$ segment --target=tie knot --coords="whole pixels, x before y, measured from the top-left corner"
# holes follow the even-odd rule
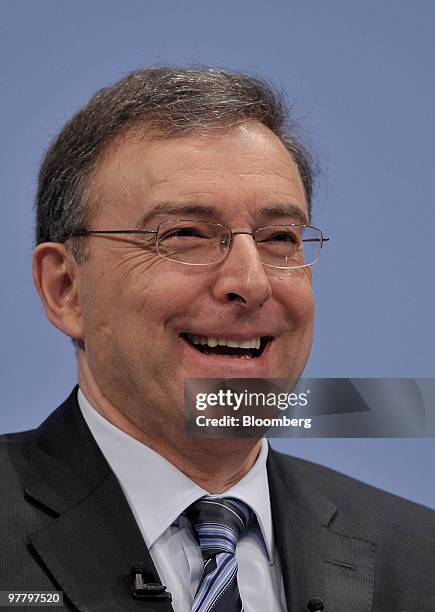
[[[244,503],[238,500],[230,498],[213,498],[203,497],[186,509],[185,513],[196,532],[204,559],[207,559],[222,552],[235,554],[237,543],[247,526],[252,515],[250,508]]]

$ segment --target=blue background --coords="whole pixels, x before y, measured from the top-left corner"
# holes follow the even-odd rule
[[[31,281],[32,211],[38,165],[49,140],[96,89],[114,81],[132,69],[155,64],[204,64],[246,70],[265,76],[287,92],[323,167],[314,204],[314,222],[333,237],[314,273],[318,308],[316,339],[306,376],[434,377],[435,220],[433,186],[435,106],[434,67],[435,3],[431,0],[420,0],[416,3],[379,0],[352,3],[345,0],[210,1],[142,0],[115,1],[15,0],[0,4],[1,211],[2,255],[0,259],[1,307],[1,431],[35,427],[66,395],[75,382],[75,362],[72,344],[47,322]],[[275,441],[276,447],[327,465],[388,490],[435,508],[435,440],[291,440]]]

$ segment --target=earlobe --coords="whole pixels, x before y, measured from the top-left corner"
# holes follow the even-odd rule
[[[57,243],[42,243],[35,248],[33,259],[33,280],[42,301],[48,320],[70,338],[83,339],[83,328],[77,290],[76,271],[77,264],[73,263],[71,255],[67,252],[65,245]]]

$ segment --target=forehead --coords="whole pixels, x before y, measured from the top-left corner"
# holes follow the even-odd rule
[[[168,138],[153,138],[136,129],[121,136],[109,147],[95,170],[91,183],[91,193],[98,206],[97,220],[106,224],[110,221],[114,223],[133,224],[165,203],[199,205],[209,207],[226,221],[247,214],[253,217],[261,213],[261,209],[288,205],[299,208],[303,216],[308,217],[306,198],[302,181],[296,165],[290,154],[280,140],[268,128],[257,122],[251,121],[238,126],[205,134],[191,134]]]

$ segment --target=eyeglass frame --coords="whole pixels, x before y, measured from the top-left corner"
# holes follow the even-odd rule
[[[226,258],[230,251],[233,243],[233,236],[238,235],[249,235],[253,237],[256,246],[256,232],[272,227],[297,227],[314,229],[320,233],[320,239],[307,239],[307,241],[320,243],[319,252],[315,260],[307,264],[295,266],[279,266],[272,264],[265,263],[260,260],[263,266],[286,270],[303,268],[312,266],[318,261],[320,254],[324,242],[329,242],[331,238],[324,236],[323,231],[316,227],[305,224],[272,224],[255,228],[252,232],[240,231],[235,232],[223,224],[212,221],[206,221],[198,219],[172,219],[160,222],[155,230],[145,228],[141,229],[115,230],[92,230],[80,229],[76,230],[67,236],[64,241],[74,237],[84,237],[94,235],[140,235],[155,234],[155,248],[158,255],[163,259],[184,265],[195,266],[204,266],[215,265],[222,262]],[[229,234],[229,241],[228,246],[221,259],[215,262],[203,263],[191,263],[175,260],[164,256],[159,252],[158,243],[158,236],[161,225],[176,222],[189,222],[193,222],[213,224],[227,230]]]

